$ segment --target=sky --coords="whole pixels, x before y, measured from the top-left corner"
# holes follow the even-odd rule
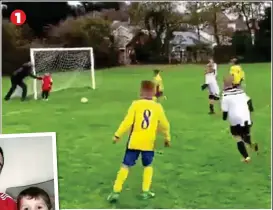
[[[81,3],[78,1],[69,1],[67,2],[71,5],[78,5]],[[179,5],[179,6],[178,10],[182,12],[186,9],[185,8],[183,5]],[[125,1],[125,3],[130,4],[130,1]],[[94,0],[93,2],[95,2]]]
[[[79,2],[81,1],[69,1],[67,2],[71,5],[76,5],[81,4]],[[130,1],[124,1],[128,4],[130,4]],[[99,1],[91,1],[94,2],[101,2]]]
[[[184,2],[180,2],[182,3],[178,4],[178,8],[177,8],[179,12],[183,12],[185,11],[185,7],[183,3],[186,3]],[[80,4],[80,1],[68,1],[68,4],[75,6]],[[237,18],[233,15],[227,15],[230,19],[234,19]],[[128,4],[130,4],[130,1],[124,1]],[[94,0],[93,2],[95,2]]]
[[[185,8],[184,3],[186,2],[182,2],[180,3],[179,3],[177,8],[179,12],[184,12],[185,10]],[[79,5],[80,3],[80,1],[69,1],[67,2],[71,5]],[[226,14],[229,19],[232,20],[236,19],[237,17],[237,16],[230,14]],[[266,7],[267,6],[271,6],[271,2],[267,1],[269,2],[265,2]],[[128,4],[130,4],[130,1],[124,1]],[[93,2],[95,2],[94,0]]]

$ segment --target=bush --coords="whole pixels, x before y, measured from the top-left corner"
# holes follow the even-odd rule
[[[115,57],[117,52],[111,46],[114,44],[110,42],[111,31],[110,26],[110,22],[101,18],[95,18],[90,15],[86,15],[76,18],[69,18],[55,26],[49,27],[48,32],[48,38],[47,42],[50,44],[60,44],[61,42],[62,47],[93,47],[94,51],[95,65],[96,68],[101,67],[108,67],[112,65],[116,65],[118,63],[113,62],[112,56]]]
[[[9,75],[20,66],[29,59],[29,50],[28,41],[24,39],[22,27],[19,27],[12,24],[5,20],[2,25],[2,51],[4,52],[2,55],[2,74],[5,75]]]
[[[233,54],[240,58],[241,62],[247,63],[266,62],[270,62],[271,56],[270,50],[271,38],[268,37],[270,36],[266,36],[264,32],[257,32],[255,35],[255,43],[253,46],[251,36],[248,31],[240,31],[235,33],[234,34],[232,41],[232,45],[235,50],[235,54]]]
[[[109,38],[111,34],[110,26],[110,22],[100,18],[94,18],[90,15],[88,15],[75,18],[69,18],[55,26],[50,26],[46,28],[47,38],[41,39],[35,39],[31,30],[27,24],[19,27],[12,24],[7,21],[3,21],[2,44],[3,42],[3,55],[2,59],[3,65],[2,75],[9,75],[24,63],[29,60],[29,49],[37,47],[41,48],[50,47],[93,47],[94,51],[95,64],[95,68],[104,67],[109,67],[118,65],[118,52],[112,47],[113,43]]]

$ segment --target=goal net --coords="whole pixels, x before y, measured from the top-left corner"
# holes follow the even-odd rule
[[[41,76],[46,73],[51,73],[53,81],[53,87],[52,91],[58,91],[70,88],[75,88],[79,87],[88,86],[95,90],[95,86],[96,88],[95,80],[94,63],[93,48],[31,48],[30,53],[31,61],[33,65],[33,73],[38,76]],[[40,95],[41,91],[41,81],[33,79],[35,80],[28,80],[32,82],[33,89],[33,93],[30,88],[29,93],[34,95],[34,99],[38,99]]]

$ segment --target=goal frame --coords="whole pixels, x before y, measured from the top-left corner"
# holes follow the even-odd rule
[[[79,51],[83,50],[86,51],[90,51],[90,64],[91,62],[90,68],[91,86],[92,89],[96,89],[95,77],[94,62],[94,52],[92,47],[82,47],[78,48],[30,48],[30,59],[33,66],[32,69],[32,70],[35,76],[37,72],[36,73],[35,60],[34,53],[38,51]],[[35,79],[34,78],[33,83],[34,99],[36,100],[38,99],[37,86],[37,80]]]

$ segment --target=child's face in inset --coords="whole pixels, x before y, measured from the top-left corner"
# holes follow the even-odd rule
[[[20,205],[20,209],[18,210],[49,210],[45,202],[42,198],[39,197],[37,198],[23,197],[21,200]]]

